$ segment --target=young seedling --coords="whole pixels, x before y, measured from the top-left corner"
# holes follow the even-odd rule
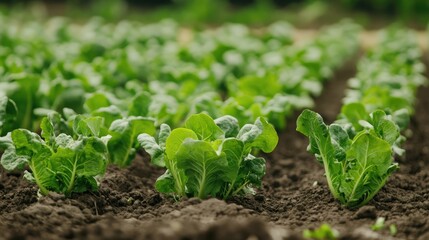
[[[339,232],[336,230],[330,227],[330,225],[326,224],[322,224],[318,229],[310,230],[308,229],[304,230],[303,235],[304,238],[320,240],[334,240],[338,238],[339,236]]]
[[[138,139],[142,146],[150,155],[154,164],[167,168],[165,174],[158,178],[155,187],[159,192],[173,194],[180,197],[196,197],[200,198],[217,197],[225,199],[232,196],[254,192],[253,187],[261,186],[261,180],[265,173],[265,162],[263,158],[253,156],[252,152],[259,150],[267,153],[273,151],[278,141],[278,137],[274,128],[262,118],[258,118],[254,124],[246,124],[240,130],[237,119],[230,116],[225,116],[214,120],[206,114],[202,113],[193,115],[187,120],[184,127],[175,129],[171,131],[169,125],[161,125],[157,141],[154,137],[147,134],[140,134]]]
[[[5,149],[0,162],[7,171],[12,171],[16,169],[20,170],[27,168],[31,171],[25,171],[24,177],[38,185],[40,193],[45,195],[52,191],[64,194],[68,196],[75,192],[94,191],[98,189],[97,177],[105,173],[108,162],[108,153],[106,145],[109,137],[98,137],[100,125],[96,124],[100,119],[94,118],[76,118],[74,124],[75,133],[78,133],[78,137],[74,138],[70,135],[57,132],[60,123],[58,115],[54,114],[43,119],[41,124],[42,134],[42,138],[37,134],[25,129],[17,129],[13,131],[6,136],[0,138],[0,148]]]
[[[324,166],[327,180],[329,188],[334,197],[347,207],[354,208],[364,205],[373,198],[378,191],[383,187],[391,173],[398,168],[397,164],[393,162],[393,152],[391,144],[385,140],[385,132],[378,133],[376,123],[385,122],[391,123],[389,119],[376,112],[371,115],[368,124],[372,124],[373,128],[371,129],[364,128],[360,131],[350,134],[346,126],[335,123],[327,126],[320,115],[310,110],[304,110],[297,120],[297,130],[309,138],[310,143],[308,148]]]

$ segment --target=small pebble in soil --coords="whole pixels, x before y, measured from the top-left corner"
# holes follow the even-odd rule
[[[128,203],[127,198],[123,197],[122,197],[119,201],[120,205],[123,206],[127,205],[127,201]]]
[[[141,201],[139,200],[135,200],[137,201],[134,201],[133,205],[136,206],[140,205]]]
[[[162,201],[162,197],[158,194],[151,196],[148,202],[149,204],[149,205],[153,206],[161,202]]]
[[[366,218],[371,219],[375,219],[377,217],[376,208],[373,206],[364,206],[357,210],[357,211],[354,216],[355,219],[364,219]]]

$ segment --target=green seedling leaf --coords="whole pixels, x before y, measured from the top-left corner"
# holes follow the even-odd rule
[[[331,191],[335,198],[342,200],[339,189],[340,189],[341,177],[343,174],[343,167],[344,163],[340,162],[336,157],[334,145],[332,143],[328,127],[323,121],[322,117],[318,114],[310,110],[304,110],[298,118],[297,121],[297,130],[309,138],[310,142],[308,149],[311,153],[315,154],[317,159],[323,163],[328,184]]]
[[[164,167],[165,167],[165,159],[164,161],[165,149],[166,141],[171,132],[171,130],[169,126],[165,124],[161,124],[158,136],[158,144],[156,141],[154,137],[150,135],[145,133],[138,136],[138,141],[140,144],[151,157],[152,163],[157,166]]]
[[[187,190],[196,197],[203,198],[210,196],[215,196],[220,189],[223,180],[220,176],[224,173],[228,163],[224,152],[218,155],[211,145],[205,141],[188,139],[183,142],[176,154],[177,164],[178,168],[182,169],[187,177]]]
[[[385,218],[383,217],[378,217],[374,225],[371,226],[371,229],[374,231],[378,231],[382,230],[385,226]]]
[[[324,166],[328,185],[335,198],[348,207],[353,208],[359,207],[365,204],[372,199],[379,190],[383,187],[391,173],[397,169],[397,164],[393,162],[393,149],[391,144],[384,139],[395,139],[398,135],[398,128],[390,121],[386,117],[383,111],[371,113],[371,118],[372,124],[370,129],[363,129],[359,132],[349,135],[346,129],[342,125],[334,123],[328,127],[323,121],[320,115],[309,110],[304,110],[297,120],[297,130],[305,135],[309,138],[310,143],[308,148]],[[353,139],[349,138],[354,135]]]
[[[219,118],[215,121],[206,114],[194,114],[186,121],[185,128],[177,128],[170,132],[170,128],[166,125],[162,125],[157,139],[146,134],[139,135],[139,141],[141,145],[151,157],[153,163],[159,166],[164,166],[168,169],[156,182],[155,187],[159,192],[173,194],[179,197],[194,197],[205,198],[212,196],[226,199],[234,195],[254,194],[253,187],[260,187],[262,178],[265,174],[265,160],[251,155],[252,150],[272,151],[277,144],[278,138],[273,126],[268,124],[264,119],[259,119],[253,124],[249,124],[238,131],[238,120],[230,116],[226,116]]]
[[[129,165],[136,155],[136,151],[139,146],[137,136],[144,133],[153,136],[156,132],[154,124],[154,120],[149,118],[139,117],[131,117],[119,120],[115,120],[110,127],[108,131],[109,135],[111,135],[111,138],[108,143],[108,148],[110,156],[111,162],[121,167],[125,167]]]
[[[196,114],[191,116],[185,123],[185,127],[191,130],[197,134],[198,138],[199,139],[205,141],[213,141],[224,136],[224,133],[221,128],[217,126],[214,120],[206,114],[204,113],[199,113],[201,114]]]
[[[339,232],[336,230],[330,227],[330,225],[326,224],[322,224],[318,229],[310,230],[308,229],[304,230],[303,235],[303,237],[308,239],[325,240],[334,240],[338,238],[339,236]]]

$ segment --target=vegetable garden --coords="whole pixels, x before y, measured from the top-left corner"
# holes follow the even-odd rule
[[[66,18],[51,18],[42,22],[23,22],[0,14],[0,239],[249,239],[253,237],[260,239],[429,239],[429,120],[426,47],[416,40],[419,33],[396,26],[379,30],[375,46],[363,47],[367,31],[351,21],[343,21],[324,27],[310,36],[300,37],[302,31],[285,22],[277,22],[263,28],[253,29],[241,24],[229,24],[202,30],[183,27],[170,19],[150,24],[129,21],[111,23],[97,17],[80,24]]]

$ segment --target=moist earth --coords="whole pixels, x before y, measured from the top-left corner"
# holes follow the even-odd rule
[[[429,239],[429,87],[422,87],[418,92],[415,115],[411,121],[408,139],[404,146],[407,151],[406,156],[396,159],[400,164],[400,169],[392,175],[389,181],[369,204],[359,209],[351,210],[343,207],[332,197],[326,184],[323,168],[306,149],[308,143],[307,139],[295,131],[298,113],[288,119],[288,127],[279,134],[280,138],[278,147],[273,153],[265,155],[267,162],[267,173],[264,179],[262,188],[253,196],[237,197],[226,202],[218,199],[201,200],[193,198],[179,201],[156,192],[153,187],[156,178],[162,174],[163,170],[150,165],[148,155],[141,151],[129,168],[121,169],[113,166],[109,167],[99,192],[75,195],[67,199],[57,193],[38,198],[37,187],[23,179],[20,173],[5,173],[1,168],[0,187],[0,239],[256,239],[302,239],[302,230],[316,228],[326,222],[341,233],[340,239]],[[355,74],[355,60],[338,71],[330,82],[326,84],[323,94],[316,100],[316,111],[320,113],[328,123],[334,121],[340,109],[347,80]],[[386,228],[376,232],[370,229],[378,217],[386,217]],[[389,231],[389,226],[394,224],[398,231],[393,237]]]

